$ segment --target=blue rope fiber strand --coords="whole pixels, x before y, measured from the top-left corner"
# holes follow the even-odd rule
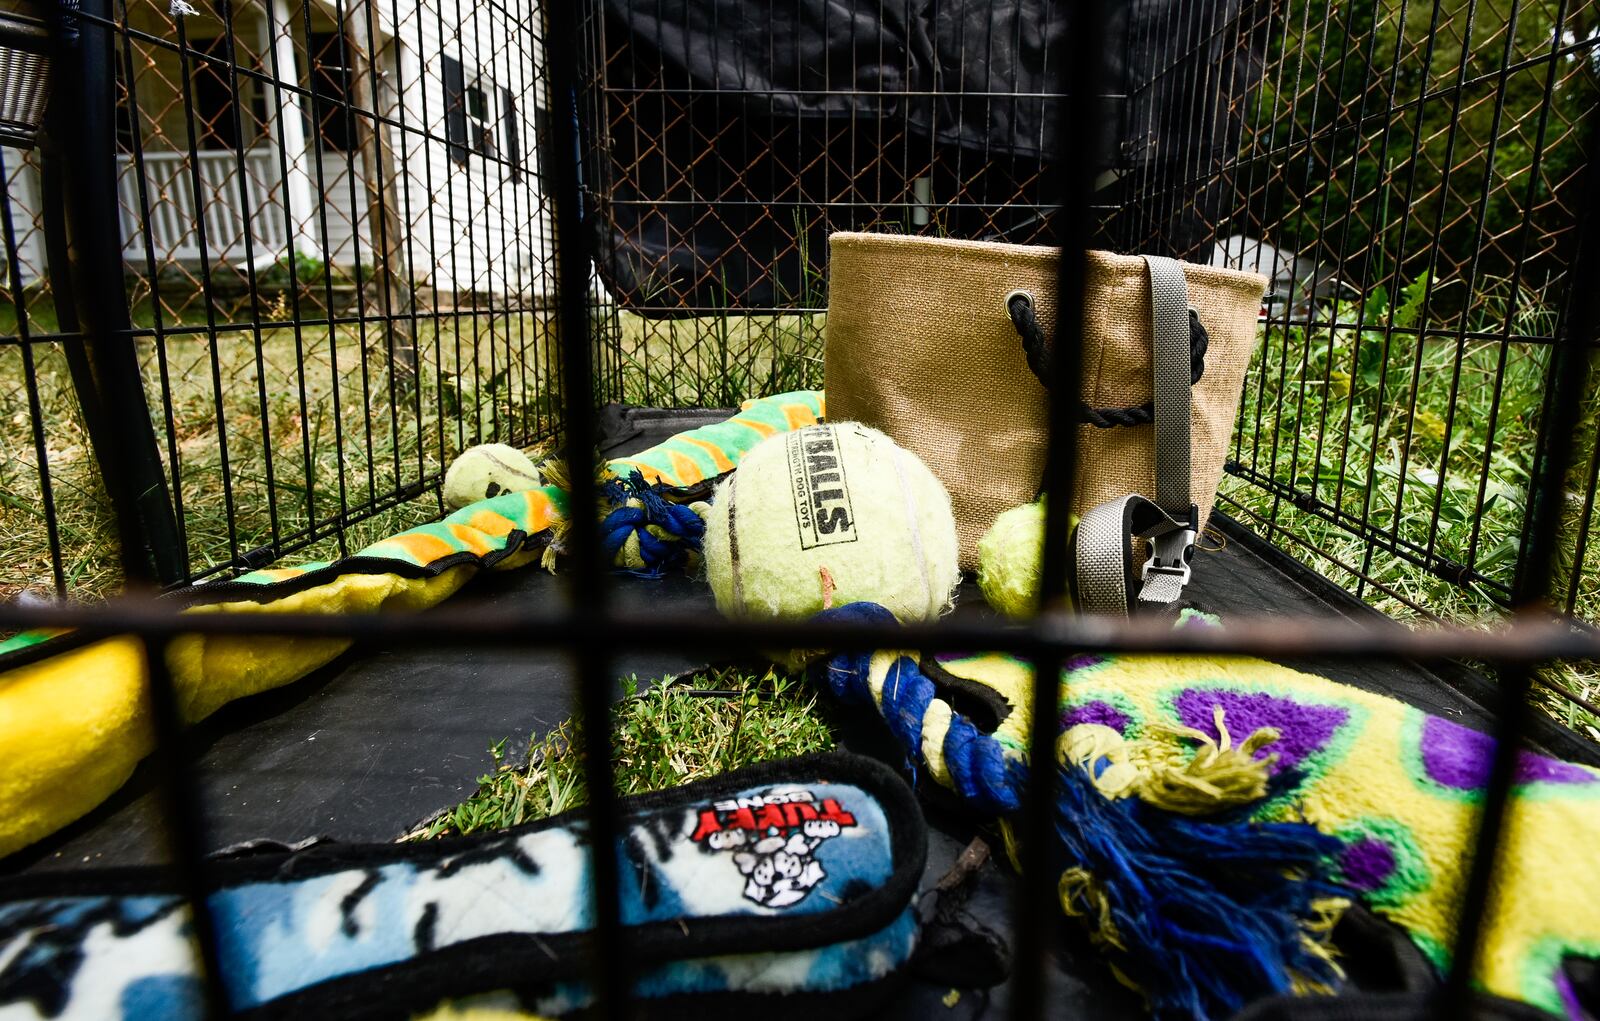
[[[1323,873],[1343,844],[1304,823],[1260,824],[1248,819],[1254,805],[1202,820],[1156,809],[1135,797],[1111,800],[1101,795],[1084,769],[1062,768],[1055,827],[1059,868],[1081,868],[1091,876],[1108,903],[1110,921],[1129,952],[1117,955],[1117,964],[1148,998],[1155,1015],[1203,1019],[1227,1019],[1259,996],[1294,992],[1295,979],[1334,988],[1340,977],[1329,960],[1312,952],[1304,938],[1303,920],[1317,917],[1316,901],[1349,896],[1347,890],[1311,876]],[[1299,778],[1278,777],[1276,787],[1292,786]],[[1079,907],[1093,917],[1096,907],[1080,902]]]
[[[1308,921],[1319,917],[1319,901],[1349,897],[1348,891],[1323,879],[1343,844],[1306,823],[1257,823],[1250,817],[1260,806],[1291,792],[1300,781],[1298,774],[1281,773],[1258,802],[1199,818],[1159,809],[1133,796],[1110,800],[1096,787],[1089,769],[1063,767],[1051,857],[1058,874],[1079,869],[1091,882],[1088,898],[1080,890],[1072,903],[1096,924],[1109,923],[1123,949],[1107,948],[1123,974],[1139,986],[1158,1016],[1224,1019],[1261,996],[1294,991],[1297,985],[1334,987],[1340,979],[1337,968],[1306,939]],[[848,705],[871,705],[880,712],[913,774],[922,766],[922,721],[939,692],[913,655],[898,654],[885,673],[880,697],[875,698],[870,683],[871,654],[849,652],[812,665],[810,678]],[[1006,755],[1000,741],[953,711],[941,750],[955,790],[975,812],[985,817],[1003,817],[1020,809],[1027,765]],[[889,610],[875,604],[858,603],[823,611],[815,621],[881,623],[895,620]]]
[[[689,507],[671,502],[662,495],[659,485],[648,484],[640,472],[634,471],[626,477],[612,479],[603,484],[601,493],[604,503],[613,507],[601,523],[601,543],[607,558],[635,576],[657,579],[669,571],[691,568],[700,555],[705,527],[703,519]],[[620,563],[620,556],[631,536],[637,536],[642,567],[628,568]],[[630,501],[637,501],[641,506],[630,506]]]

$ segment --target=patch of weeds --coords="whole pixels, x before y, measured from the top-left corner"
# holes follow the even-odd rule
[[[1408,282],[1393,298],[1380,286],[1358,301],[1341,301],[1317,310],[1315,323],[1273,323],[1262,331],[1246,381],[1231,458],[1251,477],[1224,476],[1221,506],[1281,549],[1396,619],[1488,627],[1504,619],[1494,595],[1508,592],[1516,572],[1546,385],[1548,345],[1501,342],[1494,335],[1529,336],[1553,329],[1554,312],[1542,294],[1523,293],[1512,303],[1509,286],[1487,285],[1465,320],[1466,336],[1418,330],[1434,283],[1426,273]],[[1583,473],[1595,454],[1595,423],[1600,420],[1600,390],[1586,395],[1562,534],[1556,592],[1571,597],[1578,618],[1600,618],[1600,574],[1593,554],[1576,564],[1579,535],[1600,525],[1600,507],[1586,507],[1581,495],[1593,484]],[[1488,580],[1467,586],[1373,546],[1353,529],[1365,526],[1381,544],[1392,544],[1420,559],[1468,565]],[[1547,711],[1583,734],[1600,735],[1600,720],[1542,687],[1538,700]],[[1600,694],[1600,670],[1563,663],[1550,669],[1549,679],[1592,701]],[[1317,512],[1302,509],[1285,492],[1316,499]]]
[[[352,324],[219,328],[214,336],[187,333],[137,339],[137,348],[157,442],[188,548],[190,568],[197,574],[312,530],[327,537],[293,553],[291,562],[335,558],[383,537],[441,516],[438,482],[455,453],[476,442],[500,441],[530,447],[556,431],[545,315],[419,315],[416,368],[390,370],[377,329]],[[46,482],[53,505],[62,586],[73,600],[91,601],[117,592],[123,586],[113,519],[61,346],[40,344],[28,363],[19,347],[0,350],[0,538],[9,554],[0,574],[0,598],[56,588],[55,553],[43,508]]]
[[[822,386],[826,283],[811,250],[811,237],[798,211],[793,226],[800,277],[797,289],[773,279],[773,308],[785,311],[749,314],[740,310],[732,290],[724,279],[720,304],[727,314],[687,318],[651,318],[617,308],[595,315],[590,326],[621,374],[617,389],[624,403],[661,407],[731,407],[748,398]],[[651,280],[642,288],[644,306],[673,307],[667,281]]]
[[[624,796],[669,788],[758,762],[831,749],[834,741],[824,708],[802,678],[777,671],[730,667],[707,671],[673,681],[662,681],[639,695],[637,677],[625,681],[625,698],[614,707],[611,721],[617,793]],[[524,755],[508,754],[506,738],[488,749],[495,768],[480,778],[478,790],[467,799],[404,836],[408,841],[508,828],[587,805],[581,723],[570,720],[531,744]]]

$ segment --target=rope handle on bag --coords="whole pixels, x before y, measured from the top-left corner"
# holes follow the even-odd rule
[[[1050,386],[1052,350],[1037,319],[1033,295],[1024,290],[1013,290],[1005,299],[1006,310],[1019,336],[1030,369],[1043,385]],[[1080,402],[1079,421],[1102,429],[1149,424],[1155,420],[1154,398],[1144,404],[1125,408],[1093,408]],[[1191,385],[1200,381],[1204,372],[1204,361],[1209,343],[1209,337],[1195,310],[1189,307]]]

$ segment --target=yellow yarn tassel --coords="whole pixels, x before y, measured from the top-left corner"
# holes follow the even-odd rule
[[[1148,803],[1173,812],[1197,815],[1252,803],[1264,797],[1267,792],[1271,766],[1278,760],[1276,753],[1257,760],[1256,751],[1279,740],[1279,731],[1269,727],[1260,728],[1235,749],[1225,725],[1222,706],[1215,706],[1213,719],[1220,739],[1214,741],[1203,732],[1189,728],[1170,728],[1173,734],[1195,740],[1199,746],[1186,762],[1175,746],[1162,742],[1159,753],[1149,753],[1138,795]]]
[[[1092,917],[1094,923],[1089,936],[1098,945],[1109,946],[1123,951],[1127,949],[1113,920],[1110,900],[1097,880],[1086,870],[1079,866],[1064,870],[1058,881],[1058,895],[1064,915],[1078,917]]]
[[[567,517],[563,516],[554,520],[550,529],[550,537],[541,556],[540,565],[548,572],[554,574],[556,571],[557,557],[565,551],[565,541],[570,529],[570,522]]]
[[[565,457],[550,457],[540,463],[539,468],[546,485],[552,485],[571,493],[570,474]]]
[[[569,518],[564,515],[555,519],[550,528],[550,536],[541,557],[540,564],[548,573],[556,573],[557,558],[565,551],[565,543],[571,527]],[[545,483],[571,493],[571,475],[565,458],[552,456],[540,463],[539,468]]]
[[[1324,898],[1313,902],[1312,907],[1316,912],[1316,917],[1302,921],[1301,945],[1311,954],[1329,965],[1333,973],[1342,977],[1344,973],[1336,959],[1337,955],[1332,943],[1332,931],[1352,902],[1344,898]],[[1326,983],[1314,980],[1296,972],[1292,976],[1292,991],[1297,995],[1332,995],[1338,990]]]
[[[1063,764],[1090,768],[1097,790],[1112,799],[1135,795],[1155,807],[1180,814],[1201,815],[1252,803],[1265,796],[1275,754],[1257,760],[1256,751],[1279,740],[1279,732],[1269,727],[1260,728],[1236,748],[1224,723],[1223,708],[1214,707],[1214,721],[1220,738],[1214,740],[1199,730],[1183,727],[1160,727],[1159,734],[1196,741],[1199,746],[1188,756],[1177,742],[1155,739],[1129,741],[1112,728],[1097,724],[1079,724],[1062,735],[1057,752]]]

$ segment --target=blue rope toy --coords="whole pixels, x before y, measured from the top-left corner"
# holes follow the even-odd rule
[[[624,477],[613,478],[602,484],[601,500],[614,507],[601,522],[601,543],[607,558],[625,572],[643,578],[658,578],[671,571],[693,571],[699,562],[705,526],[700,504],[674,504],[662,494],[660,487],[646,482],[641,472],[635,471]]]
[[[1276,739],[1276,733],[1258,733],[1238,748],[1201,748],[1188,763],[1146,763],[1152,794],[1107,790],[1138,775],[1118,734],[1109,743],[1093,724],[1067,732],[1092,750],[1059,763],[1052,860],[1064,913],[1085,917],[1118,978],[1143,993],[1156,1017],[1229,1018],[1258,997],[1277,994],[1332,991],[1343,977],[1324,941],[1350,893],[1327,878],[1343,842],[1301,822],[1255,823],[1252,813],[1295,787],[1299,776],[1287,770],[1268,780],[1266,763],[1253,754]],[[908,653],[839,654],[810,665],[812,681],[826,686],[846,705],[870,704],[881,714],[911,769],[955,791],[977,815],[998,819],[1010,845],[1008,817],[1021,807],[1028,767],[1023,756],[1027,726],[1013,692],[1002,724],[988,732],[952,708],[917,656]],[[815,621],[893,623],[893,614],[877,604],[858,603],[823,611]],[[1209,803],[1193,789],[1218,791],[1218,785],[1196,780],[1201,767],[1226,790]]]

